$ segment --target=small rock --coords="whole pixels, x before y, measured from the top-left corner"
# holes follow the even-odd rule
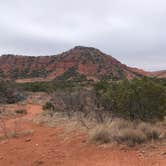
[[[30,142],[31,140],[31,138],[28,138],[24,141],[26,142]]]
[[[139,151],[143,154],[146,152],[142,150],[143,151]]]
[[[144,158],[144,155],[141,153],[139,153],[138,156],[140,158]]]
[[[166,152],[162,152],[164,153],[161,153],[161,155],[166,155]]]
[[[35,166],[37,166],[42,165],[44,162],[40,160],[37,160],[34,162]]]

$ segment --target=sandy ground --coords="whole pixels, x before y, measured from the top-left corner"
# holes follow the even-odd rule
[[[38,125],[32,123],[31,119],[35,116],[35,114],[39,113],[43,110],[40,105],[34,105],[30,104],[26,106],[28,114],[18,120],[21,120],[21,126],[18,130],[34,130],[33,134],[18,138],[12,138],[8,140],[0,140],[0,166],[37,166],[41,165],[46,166],[166,166],[166,145],[155,145],[147,148],[143,147],[132,148],[112,146],[98,146],[86,143],[86,135],[79,132],[74,131],[70,133],[66,134],[63,127],[50,128]],[[15,121],[14,118],[6,121],[8,128],[12,129]]]

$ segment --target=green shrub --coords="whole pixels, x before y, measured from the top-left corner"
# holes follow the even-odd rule
[[[125,81],[110,83],[112,84],[106,85],[104,82],[102,87],[101,85],[95,86],[99,88],[95,91],[101,95],[98,95],[106,111],[107,110],[111,111],[114,115],[122,117],[133,120],[136,119],[140,119],[146,121],[152,120],[163,119],[166,114],[166,88],[161,84],[157,82],[150,79],[145,78],[143,79],[135,79],[131,81],[125,80]]]
[[[50,103],[52,102],[48,102],[43,106],[43,110],[49,115],[52,116],[57,112],[57,110],[54,105],[55,104]]]
[[[14,113],[21,114],[27,114],[27,110],[25,109],[19,109],[14,111],[16,112]]]
[[[85,81],[86,81],[86,76],[77,72],[75,67],[72,67],[70,68],[66,71],[60,76],[56,78],[58,80],[65,81],[69,80],[78,82]]]
[[[19,86],[23,88],[23,90],[27,91],[36,92],[51,92],[55,90],[56,86],[53,86],[55,85],[51,82],[34,82],[30,83],[24,83],[18,84]]]
[[[7,81],[0,81],[0,103],[6,104],[4,103],[6,103],[10,104],[15,103],[22,100],[26,99],[26,97],[24,93],[23,92],[20,87],[18,87],[15,83]]]
[[[17,85],[23,89],[23,90],[33,92],[44,92],[51,93],[56,91],[57,90],[63,90],[61,91],[69,90],[78,89],[83,87],[84,85],[83,83],[75,81],[70,80],[66,81],[62,80],[52,80],[54,81],[44,82],[39,82],[23,83],[18,83]]]
[[[50,102],[48,102],[43,106],[43,110],[47,110],[54,111],[55,110],[55,106]]]

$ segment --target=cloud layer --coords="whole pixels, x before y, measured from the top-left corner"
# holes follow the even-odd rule
[[[77,45],[91,46],[96,47],[109,54],[110,54],[127,65],[134,66],[148,70],[159,70],[166,69],[166,50],[165,46],[166,40],[166,20],[166,0],[110,0],[72,0],[68,1],[64,0],[11,0],[0,0],[0,54],[10,53],[32,55],[42,55],[55,54],[68,49]]]

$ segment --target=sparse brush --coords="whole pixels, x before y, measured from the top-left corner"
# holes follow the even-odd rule
[[[92,130],[89,138],[89,141],[93,143],[98,143],[102,144],[105,143],[109,143],[111,140],[110,133],[108,129],[105,125],[101,125],[99,126],[98,126],[94,129]]]
[[[26,131],[22,131],[15,133],[17,132],[14,132],[10,133],[9,138],[17,138],[24,137],[28,135],[30,135],[34,133],[34,130],[24,130]]]
[[[4,120],[0,118],[0,129],[2,130],[3,136],[5,139],[8,139],[8,130],[6,124]]]
[[[145,142],[147,138],[144,132],[138,129],[130,128],[125,128],[121,130],[117,133],[118,134],[113,135],[114,140],[120,143],[125,143],[130,146],[133,146],[137,144],[140,144]]]
[[[89,130],[89,142],[104,144],[102,143],[108,143],[115,142],[127,144],[129,146],[133,146],[137,144],[141,144],[146,142],[154,140],[158,140],[162,138],[164,138],[164,136],[160,137],[165,133],[163,132],[162,132],[160,128],[154,127],[156,126],[149,123],[139,122],[133,122],[121,119],[114,119],[112,123],[110,123],[98,125],[93,129],[91,130]]]
[[[21,114],[27,114],[27,110],[25,109],[18,109],[14,111],[16,112],[14,113]]]
[[[109,128],[114,129],[120,130],[125,128],[129,128],[133,127],[134,123],[130,121],[119,118],[115,118],[112,122],[108,124]]]
[[[24,137],[24,136],[32,134],[34,131],[35,130],[20,130],[21,123],[20,119],[15,120],[13,125],[13,127],[14,125],[13,130],[9,130],[9,128],[7,128],[7,126],[6,121],[0,118],[0,133],[1,131],[2,135],[0,135],[0,140],[14,138]]]
[[[150,140],[154,139],[152,140],[159,139],[161,134],[161,133],[160,129],[152,125],[142,122],[142,124],[141,122],[138,126],[138,129],[145,133],[146,137],[148,137],[146,138]]]

